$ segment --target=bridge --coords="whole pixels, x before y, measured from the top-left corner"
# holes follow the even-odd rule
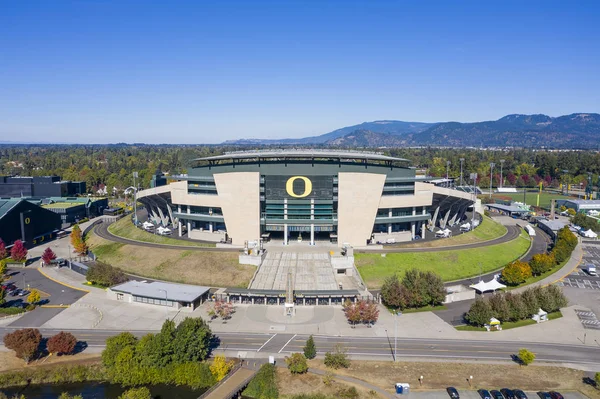
[[[200,396],[198,399],[228,399],[241,398],[241,393],[248,385],[257,372],[261,364],[254,366],[248,365],[244,366],[237,364],[226,377],[217,384]]]

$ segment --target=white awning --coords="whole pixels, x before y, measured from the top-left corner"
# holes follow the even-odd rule
[[[479,283],[471,285],[470,288],[472,288],[482,293],[485,292],[491,291],[495,291],[502,288],[505,288],[506,286],[500,283],[495,279],[493,279],[488,282],[480,281]]]
[[[599,235],[592,230],[590,229],[586,231],[585,230],[584,235],[585,237],[594,238],[595,238]]]

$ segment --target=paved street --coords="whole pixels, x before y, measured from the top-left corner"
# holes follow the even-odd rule
[[[450,399],[446,391],[411,391],[408,397],[411,399]],[[475,390],[466,390],[458,389],[459,394],[461,399],[481,399],[480,395]],[[586,399],[586,396],[578,392],[561,392],[565,399]],[[539,399],[537,392],[529,391],[525,391],[529,399]],[[488,387],[488,390],[497,389],[501,389],[506,387]],[[411,384],[411,387],[415,388],[415,384]],[[513,389],[518,389],[518,387],[509,387]]]

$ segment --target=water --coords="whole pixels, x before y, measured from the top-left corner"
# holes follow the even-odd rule
[[[17,387],[1,389],[9,398],[16,394],[21,394],[25,395],[27,399],[56,399],[61,393],[66,392],[72,395],[82,395],[84,399],[116,399],[127,389],[116,384],[83,382],[85,383],[59,384],[52,384],[32,385],[25,387]],[[148,386],[154,399],[196,399],[205,391],[204,389],[196,390],[187,387],[163,385]]]

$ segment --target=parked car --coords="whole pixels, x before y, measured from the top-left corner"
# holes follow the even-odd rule
[[[460,396],[456,388],[452,387],[447,387],[447,392],[449,395],[451,399],[460,399]]]
[[[489,392],[491,393],[493,399],[504,399],[504,398],[501,392],[497,390],[493,390]]]
[[[11,296],[15,296],[19,295],[21,290],[19,289],[14,289],[16,290],[12,290],[10,293]]]
[[[491,395],[489,391],[484,389],[480,389],[476,392],[478,392],[481,398],[482,399],[492,399]]]
[[[528,399],[527,395],[521,390],[520,389],[516,389],[512,392],[514,392],[516,398],[519,399]]]
[[[564,397],[558,392],[554,391],[550,391],[549,394],[552,399],[564,399]]]
[[[552,399],[552,398],[548,392],[543,392],[541,391],[537,393],[540,398],[541,399]]]
[[[504,388],[499,391],[503,394],[503,395],[505,399],[515,399],[515,397],[514,393],[511,389],[505,388]]]
[[[20,289],[19,296],[25,296],[29,294],[30,292],[31,291],[27,290],[22,289],[21,291]]]

